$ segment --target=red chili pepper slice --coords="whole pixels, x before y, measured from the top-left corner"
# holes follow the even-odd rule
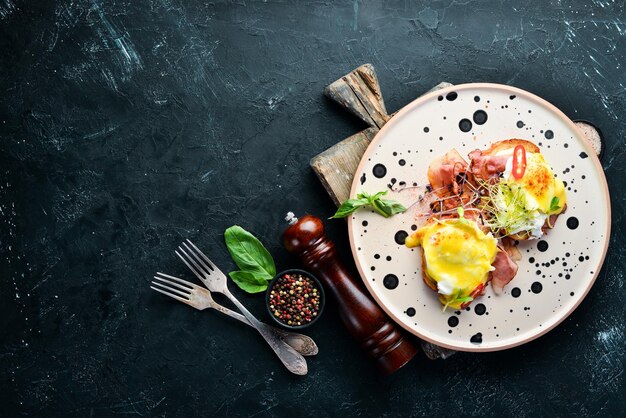
[[[512,175],[516,179],[521,179],[524,175],[527,163],[526,158],[526,153],[525,148],[521,145],[517,145],[514,150],[513,157]]]

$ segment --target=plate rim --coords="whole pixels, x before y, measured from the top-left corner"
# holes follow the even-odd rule
[[[355,196],[357,189],[360,185],[358,173],[362,171],[369,155],[387,131],[405,115],[427,101],[450,92],[478,88],[504,91],[523,96],[544,106],[561,118],[575,133],[599,172],[604,187],[603,191],[606,198],[605,204],[607,221],[605,233],[605,240],[598,266],[584,291],[572,307],[547,328],[535,326],[536,331],[527,337],[511,343],[486,347],[464,347],[446,343],[431,338],[404,324],[381,300],[373,290],[372,286],[366,278],[365,272],[357,256],[357,248],[354,237],[354,221],[352,217],[348,217],[348,231],[350,246],[354,261],[362,281],[370,294],[387,315],[396,323],[407,331],[423,340],[444,348],[466,352],[491,352],[505,350],[525,344],[542,336],[554,329],[573,313],[586,297],[593,286],[604,264],[609,246],[612,220],[610,194],[604,170],[595,152],[582,133],[572,120],[553,104],[531,92],[509,85],[494,83],[465,83],[446,87],[426,93],[412,101],[395,113],[391,118],[376,134],[363,154],[355,172],[349,196]]]

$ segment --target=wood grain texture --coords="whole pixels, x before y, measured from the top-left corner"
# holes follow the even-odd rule
[[[340,78],[326,87],[324,91],[325,95],[334,100],[346,108],[369,125],[379,129],[388,121],[390,117],[387,113],[375,70],[371,64],[364,64],[351,72]]]
[[[333,201],[337,206],[349,197],[350,190],[356,169],[366,149],[381,127],[372,122],[366,115],[362,116],[360,112],[355,110],[354,101],[337,99],[339,103],[347,107],[364,121],[372,126],[371,127],[347,138],[311,159],[310,165]],[[451,83],[441,82],[426,93],[450,86]],[[380,89],[372,91],[372,95],[380,94]],[[335,99],[338,89],[333,89],[335,96],[328,96]],[[387,117],[388,121],[393,115]],[[374,85],[378,86],[377,80]]]

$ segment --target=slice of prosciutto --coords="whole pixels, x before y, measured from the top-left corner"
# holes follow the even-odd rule
[[[457,176],[463,174],[467,171],[468,164],[458,152],[456,149],[452,149],[444,155],[433,160],[429,166],[428,171],[428,179],[434,193],[441,197],[451,196],[451,194],[458,194],[458,189]],[[457,192],[455,193],[454,188],[456,188]]]
[[[507,251],[500,245],[498,247],[499,251],[497,253],[494,261],[492,265],[495,269],[489,273],[490,277],[490,281],[495,293],[500,294],[505,286],[514,278],[518,270],[518,266],[512,259]]]
[[[477,149],[469,154],[470,161],[471,161],[469,169],[473,176],[478,179],[484,180],[488,180],[499,177],[500,173],[504,172],[507,160],[512,154],[507,153],[500,155],[484,155],[482,151]]]
[[[470,181],[467,176],[468,164],[458,152],[455,148],[444,155],[433,160],[429,166],[428,171],[428,179],[433,193],[438,197],[431,206],[431,209],[436,212],[448,211],[458,207],[466,205],[471,199],[471,192],[468,187],[464,187],[466,182]]]

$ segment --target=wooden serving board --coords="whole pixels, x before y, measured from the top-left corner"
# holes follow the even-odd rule
[[[369,125],[368,128],[347,138],[314,157],[310,161],[310,165],[333,201],[338,206],[349,197],[354,175],[360,161],[368,146],[378,132],[393,115],[387,113],[376,73],[371,64],[364,64],[326,87],[324,94],[340,104]],[[603,145],[603,139],[601,131],[590,122],[580,120],[575,122],[585,137],[591,144],[598,156],[602,157]],[[422,341],[421,345],[426,355],[431,359],[446,358],[455,352]],[[423,94],[453,85],[451,83],[442,82]]]

